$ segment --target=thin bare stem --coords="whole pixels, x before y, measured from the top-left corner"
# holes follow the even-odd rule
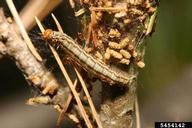
[[[19,14],[24,26],[25,26],[26,30],[29,30],[36,24],[34,18],[36,16],[41,20],[43,19],[54,9],[63,1],[61,0],[29,0],[27,4],[24,7]]]
[[[136,96],[135,101],[135,105],[136,119],[136,128],[141,128],[140,119],[139,105],[138,102],[138,96]]]
[[[12,0],[6,0],[8,6],[13,16],[15,21],[19,27],[20,32],[24,39],[28,47],[32,53],[36,58],[37,60],[42,61],[42,59],[38,52],[36,50],[29,37],[24,27],[17,11]]]

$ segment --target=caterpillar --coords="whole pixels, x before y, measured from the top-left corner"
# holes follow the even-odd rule
[[[110,66],[106,65],[104,62],[100,61],[95,58],[90,54],[85,52],[85,50],[78,45],[73,39],[64,33],[56,31],[50,30],[52,29],[47,29],[43,34],[43,39],[49,43],[51,45],[52,45],[57,51],[58,47],[66,52],[73,57],[73,61],[78,63],[79,64],[87,71],[89,71],[99,78],[103,81],[108,83],[111,85],[116,84],[120,84],[124,85],[128,84],[133,77],[132,77],[127,73],[123,72],[118,72],[110,68]]]

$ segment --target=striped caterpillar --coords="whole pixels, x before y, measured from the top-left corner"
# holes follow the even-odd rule
[[[43,34],[43,39],[45,40],[55,48],[57,49],[59,47],[73,57],[73,61],[78,63],[79,64],[86,70],[92,73],[101,79],[101,80],[106,82],[110,84],[110,85],[117,84],[117,83],[120,84],[125,85],[129,83],[132,78],[128,73],[123,72],[123,73],[112,70],[111,68],[104,63],[96,59],[91,55],[85,52],[72,38],[65,34],[60,32],[51,30],[52,29],[47,29]]]

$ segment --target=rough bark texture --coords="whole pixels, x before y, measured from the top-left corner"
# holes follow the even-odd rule
[[[104,127],[109,128],[131,128],[136,126],[135,123],[135,112],[134,107],[136,92],[136,81],[135,81],[128,87],[120,88],[108,87],[104,87],[103,93],[105,93],[105,95],[103,95],[104,100],[105,99],[101,107],[101,118],[104,123]],[[111,98],[111,97],[115,97],[116,98]],[[105,96],[108,95],[110,96]]]
[[[4,55],[9,57],[15,61],[17,66],[22,72],[29,84],[36,88],[38,92],[42,99],[42,103],[47,104],[51,103],[56,105],[60,104],[61,106],[65,101],[69,93],[69,91],[66,87],[66,89],[58,82],[53,73],[52,73],[46,69],[42,62],[38,62],[36,58],[32,55],[27,46],[20,36],[20,35],[16,33],[12,24],[8,23],[5,17],[4,16],[2,9],[0,11],[0,30],[1,36],[0,49],[1,55]],[[57,92],[55,96],[56,97],[50,98],[51,97],[49,96],[56,92]],[[41,101],[36,101],[37,103],[40,102],[41,104]]]

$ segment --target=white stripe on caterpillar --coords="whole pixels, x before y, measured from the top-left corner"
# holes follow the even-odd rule
[[[56,48],[59,46],[61,48],[74,56],[76,60],[80,61],[81,66],[87,70],[89,71],[90,70],[95,74],[97,74],[101,79],[102,80],[107,82],[112,85],[113,84],[119,83],[124,85],[129,83],[132,78],[134,78],[127,74],[129,73],[119,73],[113,70],[108,66],[104,63],[96,59],[91,55],[87,53],[70,37],[63,33],[55,31],[50,30],[52,29],[48,29],[43,33],[43,37],[45,40]]]

